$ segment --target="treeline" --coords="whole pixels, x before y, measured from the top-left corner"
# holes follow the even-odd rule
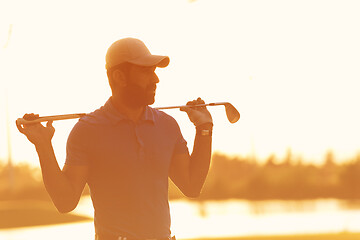
[[[212,157],[212,161],[208,177],[199,200],[217,200],[233,198],[254,200],[277,199],[303,199],[326,198],[351,199],[360,199],[360,154],[351,159],[340,164],[335,162],[332,152],[328,152],[325,157],[323,164],[317,165],[306,163],[300,159],[293,159],[290,151],[284,159],[278,159],[273,155],[268,157],[268,159],[262,163],[257,160],[239,156],[233,157],[224,154],[214,153]],[[42,182],[41,173],[39,168],[23,164],[10,167],[6,164],[0,164],[0,200],[21,199],[50,199],[46,192]],[[170,199],[176,199],[184,197],[181,193],[170,181],[169,196]],[[88,194],[89,191],[87,187],[82,194]]]
[[[277,199],[303,199],[326,198],[351,199],[360,199],[360,155],[341,164],[336,164],[331,152],[327,153],[323,165],[306,164],[300,159],[294,160],[290,153],[283,159],[277,159],[274,155],[269,157],[263,165],[257,161],[239,157],[231,157],[217,153],[213,155],[210,171],[201,195],[199,200],[216,199],[226,199],[233,198],[254,200]],[[170,192],[170,198],[178,198],[183,196],[175,186],[171,183]]]
[[[47,192],[43,183],[42,178],[40,167],[36,167],[23,163],[24,164],[9,165],[0,160],[0,201],[29,199],[34,200],[42,200],[51,201],[51,199]],[[87,185],[83,192],[84,195],[90,194]]]
[[[32,167],[26,164],[12,165],[5,164],[1,160],[0,167],[0,200],[26,199],[50,199],[50,197],[48,196],[43,183],[42,182],[41,173],[39,168]]]

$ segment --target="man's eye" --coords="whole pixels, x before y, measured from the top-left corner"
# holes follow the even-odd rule
[[[144,68],[143,71],[145,73],[151,73],[155,72],[155,68]]]

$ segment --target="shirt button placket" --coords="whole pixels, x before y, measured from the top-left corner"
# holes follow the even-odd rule
[[[136,124],[135,127],[135,133],[136,137],[139,147],[138,152],[138,156],[140,161],[144,161],[145,156],[144,149],[144,143],[141,137],[141,133],[140,126]]]

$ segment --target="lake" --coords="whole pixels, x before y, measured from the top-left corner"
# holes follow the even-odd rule
[[[349,201],[333,199],[320,199],[316,200],[292,201],[253,201],[237,200],[215,201],[191,202],[183,200],[171,201],[170,206],[172,217],[172,232],[176,235],[178,239],[204,237],[220,237],[243,236],[261,235],[296,234],[327,233],[354,232],[360,232],[360,202]],[[0,230],[0,240],[48,239],[56,240],[73,239],[93,239],[94,233],[93,222],[76,223],[5,230]],[[93,217],[93,209],[89,197],[83,197],[74,212],[80,215],[89,216]]]

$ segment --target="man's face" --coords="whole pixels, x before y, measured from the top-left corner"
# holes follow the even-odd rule
[[[127,83],[123,90],[123,94],[124,100],[129,106],[135,107],[139,107],[153,104],[155,101],[156,84],[160,81],[159,80],[155,72],[156,67],[144,67],[133,65],[131,65],[127,75]]]

